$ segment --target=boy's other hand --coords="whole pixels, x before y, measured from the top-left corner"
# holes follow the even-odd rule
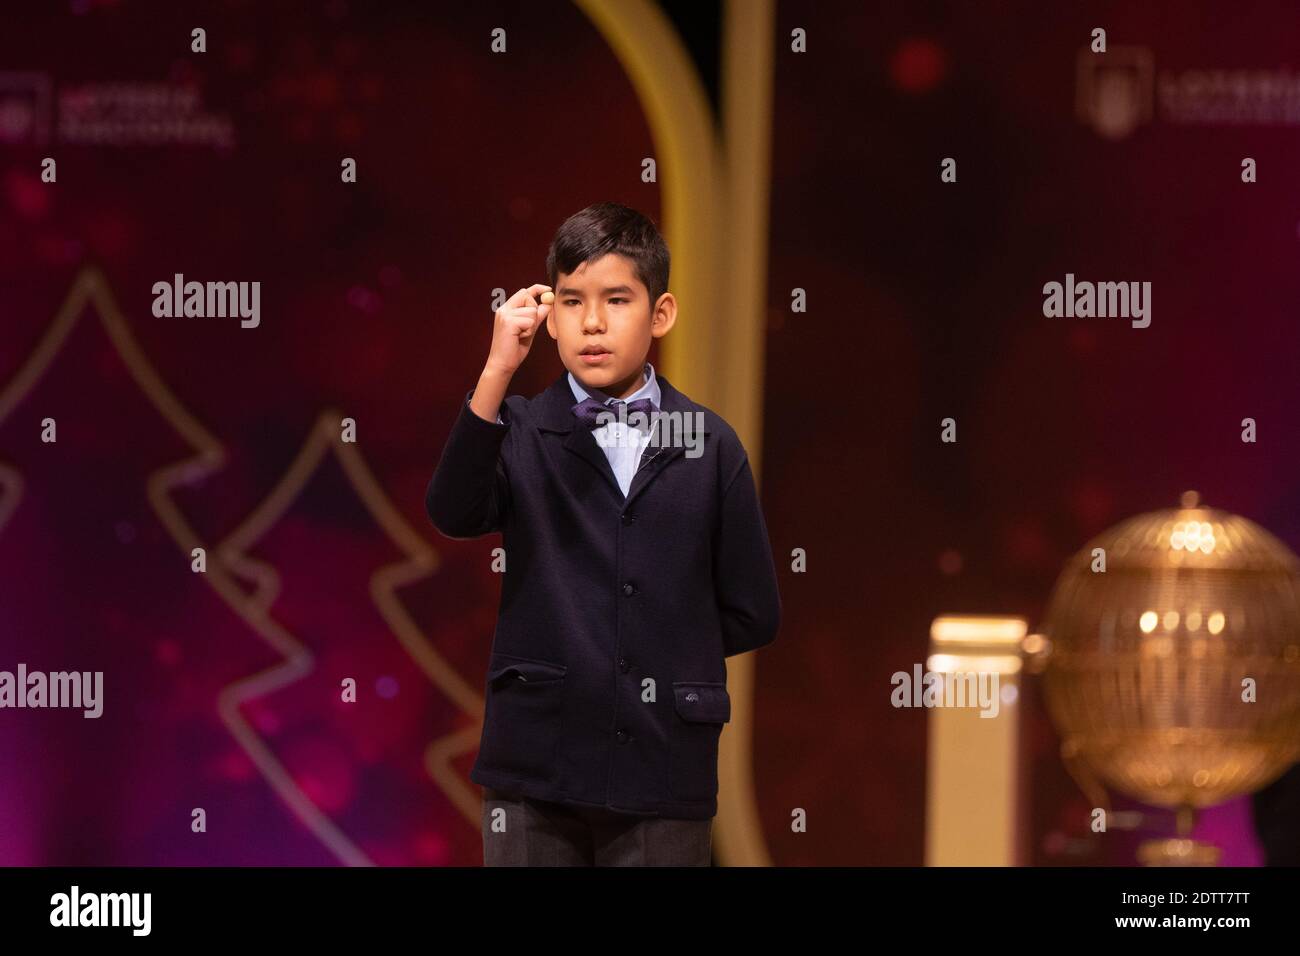
[[[486,366],[501,375],[512,376],[525,359],[536,336],[537,331],[553,306],[549,304],[539,304],[535,297],[552,290],[546,284],[535,284],[527,288],[522,288],[509,298],[495,314],[493,336]]]

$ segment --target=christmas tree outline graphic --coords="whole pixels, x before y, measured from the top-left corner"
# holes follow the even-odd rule
[[[315,654],[269,613],[279,591],[279,574],[274,567],[245,553],[295,501],[331,446],[350,484],[371,516],[406,557],[378,568],[369,581],[372,598],[383,620],[422,673],[473,722],[433,741],[425,749],[424,770],[468,822],[477,827],[481,798],[452,762],[478,746],[484,707],[482,696],[443,658],[415,624],[397,595],[397,589],[429,578],[439,567],[438,553],[400,516],[354,443],[341,440],[342,413],[332,408],[322,412],[287,470],[272,490],[215,548],[210,548],[186,520],[171,492],[213,476],[228,462],[220,442],[193,416],[165,383],[135,339],[102,271],[94,265],[82,267],[45,333],[9,383],[0,388],[0,424],[7,420],[52,364],[89,305],[136,385],[169,425],[197,453],[153,471],[147,479],[147,498],[159,521],[188,560],[199,547],[210,557],[203,578],[234,613],[285,660],[224,686],[218,696],[218,716],[276,794],[319,841],[344,864],[370,866],[373,862],[300,787],[272,749],[241,712],[241,706],[300,680],[314,670]],[[25,482],[17,468],[0,459],[0,536],[22,500]],[[238,582],[249,582],[251,593]]]
[[[396,592],[430,577],[437,569],[439,560],[433,548],[408,524],[388,498],[354,443],[341,440],[343,413],[333,408],[322,411],[297,455],[271,492],[217,547],[220,560],[241,578],[258,581],[262,618],[277,634],[277,647],[289,660],[260,674],[247,677],[223,690],[222,703],[232,721],[240,721],[242,733],[254,733],[238,709],[242,703],[271,693],[310,671],[311,653],[269,617],[268,610],[279,591],[279,574],[273,566],[247,553],[297,500],[329,451],[333,450],[348,480],[370,515],[407,557],[376,569],[369,582],[372,599],[390,630],[431,683],[476,722],[433,741],[425,751],[426,772],[470,823],[477,825],[482,803],[475,789],[453,768],[453,759],[472,751],[479,742],[484,705],[483,697],[435,649],[409,615]]]

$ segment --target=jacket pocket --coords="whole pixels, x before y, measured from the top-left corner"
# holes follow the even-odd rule
[[[725,683],[713,682],[675,682],[673,686],[675,715],[669,740],[669,766],[670,788],[675,799],[689,801],[708,800],[715,796],[718,788],[717,769],[719,740],[723,725],[730,720],[730,699]]]
[[[560,664],[493,653],[486,682],[485,715],[478,760],[484,765],[518,777],[547,780],[553,775],[563,709],[566,667]]]

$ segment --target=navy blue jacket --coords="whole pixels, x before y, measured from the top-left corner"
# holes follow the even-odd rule
[[[479,784],[540,799],[671,818],[708,819],[716,815],[718,741],[731,712],[724,658],[767,645],[776,638],[781,611],[773,557],[746,451],[730,425],[658,376],[663,412],[703,413],[702,455],[691,457],[683,443],[647,449],[625,499],[596,436],[576,419],[566,373],[533,399],[513,394],[503,401],[499,423],[475,415],[466,396],[427,489],[426,509],[435,527],[448,538],[463,539],[501,532],[505,559],[500,606],[486,680],[484,721],[479,752],[469,777]]]

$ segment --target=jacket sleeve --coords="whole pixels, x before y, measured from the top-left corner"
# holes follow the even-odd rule
[[[720,516],[715,538],[714,557],[715,592],[722,621],[724,656],[730,656],[759,648],[775,641],[780,622],[781,608],[775,568],[767,531],[748,458],[744,456],[739,467],[723,494]]]
[[[504,446],[510,431],[510,412],[503,402],[497,422],[490,422],[478,416],[469,406],[474,390],[470,390],[461,406],[426,492],[426,510],[435,528],[445,536],[454,539],[476,538],[501,529],[510,498],[508,474],[505,465]]]

